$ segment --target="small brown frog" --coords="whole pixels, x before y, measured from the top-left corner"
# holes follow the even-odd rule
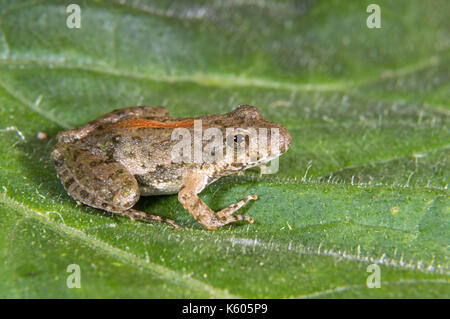
[[[241,173],[250,167],[261,166],[287,151],[291,142],[291,136],[280,124],[265,121],[255,107],[244,105],[226,114],[210,115],[194,118],[172,118],[164,107],[134,107],[119,109],[104,115],[77,129],[62,131],[58,134],[58,142],[51,155],[58,174],[66,190],[76,201],[96,208],[126,216],[134,221],[135,219],[165,222],[178,229],[173,220],[135,210],[133,207],[141,196],[168,194],[178,194],[178,198],[182,205],[206,228],[212,230],[236,221],[244,220],[253,223],[252,217],[232,214],[250,200],[257,200],[257,195],[250,195],[238,202],[217,212],[211,209],[197,196],[205,187],[221,177],[235,173]],[[173,151],[180,141],[174,137],[177,129],[187,131],[193,138],[192,143],[186,148],[189,152],[194,149],[194,144],[201,139],[200,146],[205,148],[208,140],[199,136],[194,124],[201,120],[202,131],[212,128],[223,134],[223,147],[216,143],[212,153],[226,153],[239,147],[248,156],[250,146],[264,147],[263,151],[256,157],[247,156],[247,160],[238,162],[238,156],[220,156],[211,161],[194,161],[191,156],[187,156],[187,160],[174,160]],[[251,128],[266,129],[268,137],[272,142],[276,141],[280,149],[275,153],[265,138],[250,141],[247,134]],[[278,129],[279,134],[271,134]]]

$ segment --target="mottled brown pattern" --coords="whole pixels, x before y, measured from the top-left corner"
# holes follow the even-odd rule
[[[226,140],[223,144],[223,155],[229,147],[235,147],[235,143],[248,143],[248,137],[233,135],[226,139],[227,128],[238,128],[244,131],[254,128],[267,128],[270,135],[270,128],[278,128],[280,133],[279,140],[281,155],[289,148],[291,138],[288,132],[280,124],[265,121],[258,110],[252,106],[244,105],[227,114],[209,115],[196,118],[180,119],[170,117],[166,109],[162,107],[133,107],[120,109],[104,115],[76,129],[63,131],[58,134],[58,143],[52,153],[52,158],[57,172],[67,192],[76,200],[87,205],[126,216],[133,220],[137,219],[164,222],[178,228],[176,224],[171,220],[132,209],[140,196],[178,193],[179,202],[207,229],[214,229],[242,219],[253,224],[253,218],[246,216],[234,215],[246,202],[257,199],[257,195],[251,195],[236,203],[218,212],[213,211],[197,196],[206,186],[223,176],[241,172],[246,169],[264,164],[275,157],[267,148],[267,155],[260,156],[254,162],[236,163],[236,158],[220,158],[212,163],[174,163],[170,155],[175,143],[171,138],[174,129],[182,127],[187,129],[194,138],[194,120],[202,120],[202,129],[218,128]],[[200,144],[204,147],[210,142],[203,139]]]

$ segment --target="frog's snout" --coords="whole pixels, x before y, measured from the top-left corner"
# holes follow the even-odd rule
[[[284,127],[280,126],[279,128],[280,130],[279,141],[280,149],[281,153],[282,153],[286,152],[289,148],[291,144],[292,138],[289,132]]]

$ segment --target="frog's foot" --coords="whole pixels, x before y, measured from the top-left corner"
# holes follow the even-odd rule
[[[232,215],[246,203],[251,200],[256,200],[258,196],[254,195],[248,196],[242,200],[216,213],[205,204],[197,195],[207,184],[208,177],[198,172],[191,172],[186,179],[182,188],[178,194],[178,198],[183,207],[189,211],[197,221],[209,230],[213,230],[231,223],[234,222],[244,220],[253,223],[254,221],[251,217],[240,215]]]
[[[146,221],[154,221],[166,223],[170,225],[175,229],[179,229],[180,228],[173,220],[159,216],[150,214],[132,209],[131,209],[121,212],[116,212],[118,213],[129,218],[134,222],[136,219]]]
[[[229,224],[235,222],[242,221],[246,221],[250,223],[254,223],[254,219],[248,216],[242,215],[231,215],[231,214],[219,218],[218,216],[214,216],[208,223],[202,223],[207,229],[214,230],[218,228]]]
[[[252,223],[254,222],[253,218],[249,217],[250,216],[237,215],[233,215],[233,212],[234,213],[247,203],[248,201],[252,200],[256,200],[258,199],[257,195],[249,195],[237,203],[231,205],[224,209],[223,209],[215,214],[220,221],[226,223],[223,225],[233,222],[241,220],[249,221],[247,222]]]

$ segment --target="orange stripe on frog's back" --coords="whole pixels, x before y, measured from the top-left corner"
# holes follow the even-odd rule
[[[150,128],[187,128],[193,126],[194,120],[186,120],[174,122],[162,122],[153,120],[139,119],[129,119],[131,120],[126,120],[112,125],[111,127],[117,127],[140,128],[146,127]]]

